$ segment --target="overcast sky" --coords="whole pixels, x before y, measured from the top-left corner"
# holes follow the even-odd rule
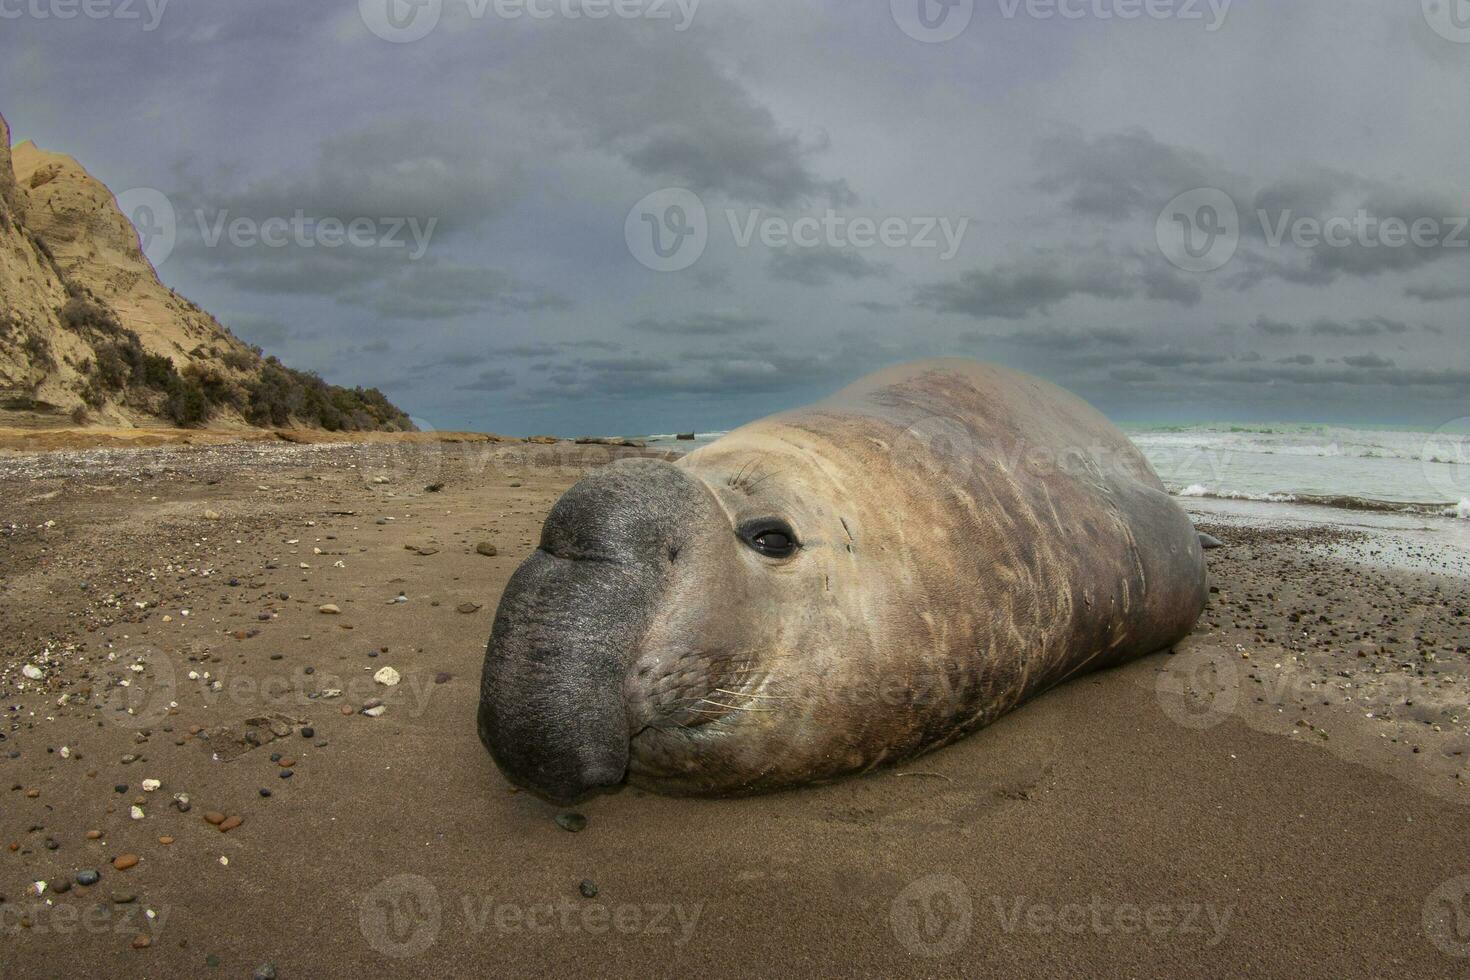
[[[813,399],[878,366],[943,353],[1017,365],[1074,389],[1120,421],[1266,420],[1441,423],[1470,413],[1470,2],[1427,0],[1063,0],[1062,10],[1037,0],[602,0],[171,0],[95,0],[91,17],[58,0],[0,0],[0,109],[20,138],[72,154],[114,190],[159,190],[175,211],[173,250],[149,241],[162,278],[268,352],[337,383],[376,385],[425,425],[519,433],[636,433],[718,429]]]

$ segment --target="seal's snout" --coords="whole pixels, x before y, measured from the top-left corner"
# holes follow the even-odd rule
[[[568,802],[623,780],[629,761],[631,732],[623,685],[649,621],[667,587],[669,555],[683,547],[686,529],[708,514],[714,502],[702,485],[682,470],[664,462],[631,459],[599,470],[570,489],[549,513],[538,548],[513,575],[501,599],[486,654],[478,716],[479,735],[498,766],[514,782],[558,802]]]

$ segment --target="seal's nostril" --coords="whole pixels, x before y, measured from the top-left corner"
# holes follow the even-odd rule
[[[676,546],[671,546],[668,550],[668,557],[671,563],[677,560],[681,550]]]

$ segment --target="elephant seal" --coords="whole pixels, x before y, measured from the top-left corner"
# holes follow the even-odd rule
[[[508,779],[559,803],[626,780],[672,794],[736,795],[833,780],[949,744],[1067,678],[1166,648],[1189,633],[1207,598],[1204,560],[1196,531],[1137,449],[1095,409],[1058,387],[1012,370],[968,360],[937,360],[886,369],[815,405],[749,424],[677,461],[623,460],[593,472],[568,490],[548,514],[537,550],[515,571],[502,596],[486,652],[478,717],[479,737]]]

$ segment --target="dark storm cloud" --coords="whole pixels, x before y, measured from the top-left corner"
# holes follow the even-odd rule
[[[230,217],[289,217],[302,210],[311,218],[334,217],[343,220],[417,217],[425,222],[433,218],[441,231],[478,225],[496,215],[510,200],[518,173],[516,156],[482,133],[446,128],[426,119],[387,118],[357,129],[324,138],[311,161],[290,163],[275,174],[254,180],[239,190],[196,190],[184,204],[204,209],[205,222],[213,222],[222,213]]]
[[[1343,363],[1350,367],[1366,369],[1394,368],[1395,361],[1375,355],[1368,354],[1343,357]]]
[[[1296,325],[1286,322],[1272,319],[1262,314],[1252,324],[1253,329],[1259,332],[1274,336],[1288,336],[1296,334],[1299,330]]]
[[[1202,294],[1198,285],[1180,280],[1176,272],[1162,268],[1164,261],[1155,256],[1097,246],[1085,249],[1040,250],[1024,258],[968,272],[951,281],[919,286],[914,293],[918,305],[946,313],[962,314],[977,318],[1024,319],[1035,313],[1048,313],[1054,305],[1075,297],[1109,300],[1125,300],[1140,295],[1184,305],[1198,304]]]
[[[1000,341],[1013,345],[1062,352],[1091,349],[1101,346],[1126,347],[1137,343],[1138,338],[1134,333],[1122,328],[1103,327],[1085,328],[1062,328],[1048,325],[1018,329],[1005,334],[994,335],[975,330],[963,332],[960,336],[965,341],[975,343]]]
[[[1440,302],[1458,299],[1470,299],[1470,281],[1461,283],[1447,283],[1412,285],[1405,287],[1404,292],[1407,296],[1426,302]]]
[[[1064,197],[1064,206],[1074,214],[1117,221],[1137,215],[1147,215],[1151,220],[1171,197],[1196,187],[1232,185],[1238,181],[1202,154],[1158,141],[1146,129],[1135,128],[1092,136],[1073,131],[1038,140],[1035,157],[1042,175],[1034,184],[1041,191]]]
[[[752,204],[785,207],[821,200],[843,207],[857,200],[845,179],[819,176],[813,162],[831,147],[825,133],[804,134],[783,124],[705,49],[693,33],[674,37],[649,25],[609,22],[556,25],[563,30],[543,33],[524,49],[522,59],[498,74],[508,92],[520,90],[525,77],[536,77],[540,105],[592,146],[615,154],[637,172],[653,180]]]
[[[418,263],[400,263],[391,273],[375,282],[372,290],[364,293],[338,294],[341,300],[366,306],[385,318],[409,320],[443,319],[466,316],[486,311],[529,313],[544,310],[565,310],[572,306],[571,301],[555,292],[523,282],[504,270],[467,266],[448,261],[426,259]]]
[[[767,269],[772,278],[813,286],[825,286],[837,279],[859,280],[890,275],[891,268],[886,264],[870,259],[857,250],[827,247],[773,250],[767,262]]]
[[[1316,358],[1310,354],[1300,353],[1293,355],[1277,359],[1277,363],[1285,364],[1306,365],[1312,365],[1316,363]]]
[[[1313,335],[1339,337],[1371,337],[1386,334],[1403,334],[1411,329],[1405,322],[1380,317],[1360,318],[1350,321],[1343,321],[1326,318],[1319,319],[1311,325],[1310,331]]]
[[[681,317],[667,318],[644,317],[627,324],[628,328],[637,331],[668,336],[701,337],[713,337],[750,332],[765,327],[772,322],[769,317],[736,313],[717,313],[708,312],[687,314]]]
[[[473,380],[456,386],[456,390],[467,391],[482,391],[495,392],[511,387],[516,383],[517,377],[513,372],[502,368],[484,370]]]

